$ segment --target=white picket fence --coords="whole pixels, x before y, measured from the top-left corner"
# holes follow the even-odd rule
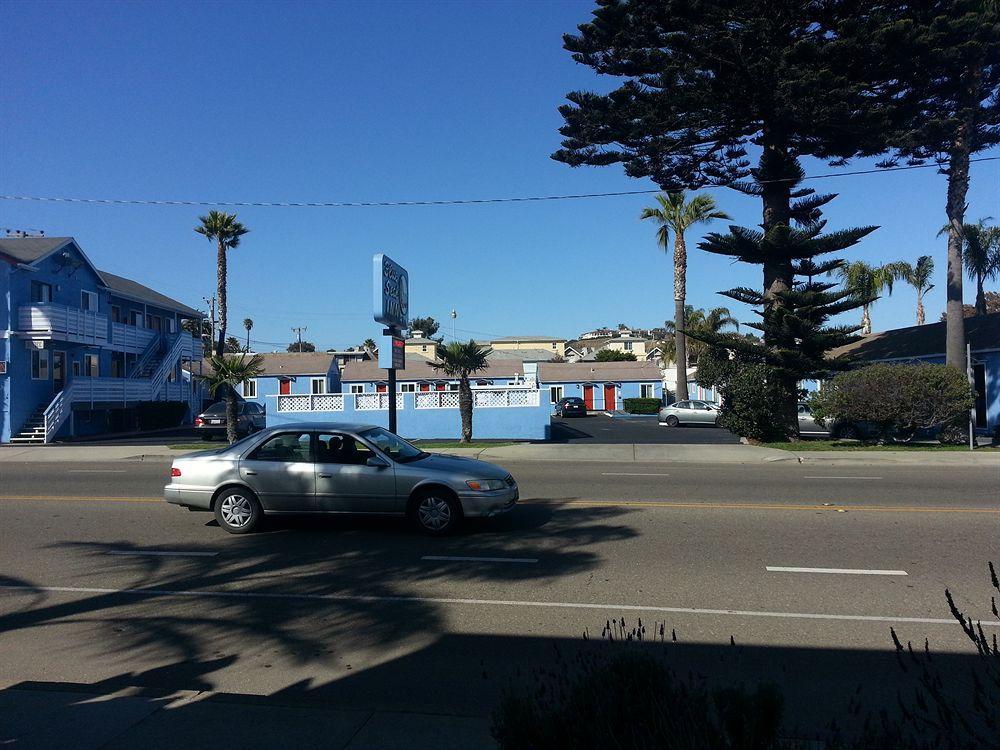
[[[390,395],[386,392],[369,392],[356,394],[290,394],[277,396],[277,413],[327,411],[344,411],[347,404],[351,405],[354,411],[375,411],[388,410]],[[538,406],[540,402],[540,390],[520,388],[473,389],[474,408],[505,408]],[[413,393],[415,409],[457,409],[459,405],[459,391],[429,391]],[[397,394],[397,409],[402,410],[406,401],[405,394]]]

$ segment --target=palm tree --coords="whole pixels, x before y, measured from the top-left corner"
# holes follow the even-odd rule
[[[459,405],[462,427],[461,443],[469,443],[472,439],[472,421],[473,401],[469,375],[486,370],[489,366],[487,356],[490,352],[489,347],[482,347],[471,340],[466,344],[455,341],[439,349],[439,361],[434,362],[432,366],[448,375],[459,379]]]
[[[923,303],[923,296],[935,287],[930,282],[934,269],[934,262],[932,256],[924,255],[918,258],[916,264],[912,265],[906,262],[898,262],[900,273],[899,278],[915,288],[917,295],[916,320],[918,326],[925,323],[925,313]]]
[[[986,224],[994,217],[983,217],[974,224],[967,224],[963,226],[962,238],[964,243],[963,260],[966,272],[975,279],[977,287],[975,308],[977,316],[987,314],[987,309],[984,286],[985,281],[995,279],[1000,275],[1000,227]],[[947,226],[938,235],[947,232]]]
[[[685,309],[685,324],[689,339],[692,339],[687,347],[688,363],[692,361],[697,362],[700,356],[707,352],[707,346],[698,338],[701,333],[717,334],[727,326],[732,326],[739,330],[739,321],[733,317],[730,310],[725,307],[715,307],[707,313],[702,309],[688,305]],[[666,331],[676,334],[674,322],[666,321]]]
[[[236,442],[237,435],[236,388],[263,371],[263,356],[253,355],[248,359],[246,353],[239,356],[214,356],[209,359],[210,371],[206,377],[211,395],[215,397],[219,389],[224,392],[226,400],[226,422],[227,436],[230,443]]]
[[[362,344],[362,348],[370,354],[376,352],[377,348],[376,342],[371,338],[366,338]]]
[[[688,399],[686,364],[686,345],[684,332],[686,324],[684,318],[686,294],[686,278],[687,258],[684,234],[691,227],[700,223],[707,223],[715,219],[731,219],[727,214],[717,209],[714,199],[706,194],[697,194],[689,201],[685,202],[685,194],[681,191],[660,193],[655,197],[659,208],[649,207],[643,209],[640,220],[652,219],[660,225],[657,234],[658,245],[667,253],[670,232],[674,233],[674,294],[675,308],[674,313],[675,333],[677,396],[678,400]]]
[[[238,339],[232,336],[226,337],[225,345],[227,353],[241,353],[243,350]]]
[[[199,216],[200,226],[195,227],[194,231],[205,236],[210,241],[217,241],[217,296],[219,311],[219,327],[217,333],[216,354],[221,355],[224,351],[227,323],[227,249],[236,248],[240,243],[240,238],[250,230],[237,221],[236,215],[213,210],[206,216]]]
[[[247,352],[251,351],[250,340],[250,333],[252,328],[254,324],[253,320],[249,318],[245,318],[243,321],[243,327],[247,330],[246,349]]]
[[[864,301],[861,326],[863,335],[871,334],[872,328],[870,312],[871,304],[876,301],[885,289],[891,296],[894,281],[901,277],[902,270],[900,263],[892,263],[881,266],[871,266],[861,260],[843,264],[835,271],[829,271],[828,274],[836,273],[844,285],[856,299]]]

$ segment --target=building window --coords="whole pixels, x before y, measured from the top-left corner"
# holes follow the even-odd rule
[[[311,393],[314,395],[321,395],[326,393],[326,378],[318,377],[311,378]]]
[[[116,305],[111,305],[111,319],[113,323],[121,323],[122,321],[121,310],[120,306]]]
[[[563,398],[564,392],[564,387],[560,385],[558,386],[550,386],[550,403],[555,404],[559,402]]]
[[[33,349],[31,353],[31,378],[34,380],[49,380],[50,351],[46,350]]]
[[[624,350],[627,351],[632,351],[633,346],[633,342],[629,341],[625,341],[627,342],[624,342]]]
[[[459,384],[457,383],[449,383],[447,386],[447,390],[450,391],[458,391],[459,389]]]
[[[80,306],[82,310],[96,312],[98,309],[98,298],[96,293],[84,290],[81,290],[81,304]]]
[[[648,383],[640,384],[640,397],[650,399],[656,398],[655,393],[655,384]]]
[[[416,392],[416,383],[401,383],[399,386],[399,393],[411,393]]]
[[[166,319],[166,327],[168,333],[172,334],[176,333],[176,322],[175,318],[171,317]]]
[[[43,304],[51,302],[52,288],[50,284],[36,281],[31,281],[31,302]]]
[[[129,315],[129,321],[132,326],[138,327],[142,327],[143,315],[140,311],[132,310]]]
[[[72,360],[72,373],[74,377],[80,377],[80,362],[77,360]]]
[[[96,354],[85,354],[83,360],[84,377],[99,377],[99,356]]]
[[[557,342],[551,342],[551,348],[553,349],[557,349]]]
[[[427,345],[421,345],[421,350],[422,352],[426,352],[427,350]]]
[[[242,382],[242,396],[245,398],[257,398],[257,379],[250,379]]]
[[[350,384],[350,394],[359,394],[364,393],[364,384]]]

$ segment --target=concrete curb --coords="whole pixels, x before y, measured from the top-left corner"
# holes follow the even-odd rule
[[[817,465],[911,465],[950,467],[995,467],[1000,473],[1000,451],[985,449],[971,453],[955,451],[940,452],[920,451],[831,451],[799,452],[745,445],[665,444],[518,444],[483,448],[448,448],[431,452],[496,461],[542,461],[632,463],[674,463],[716,465],[749,465],[765,463],[793,463]],[[109,446],[60,445],[39,447],[0,447],[0,462],[109,462],[120,461],[166,463],[193,451],[173,450],[166,446]]]

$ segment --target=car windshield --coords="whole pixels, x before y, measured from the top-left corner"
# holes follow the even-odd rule
[[[564,399],[565,404],[583,404],[582,398],[574,397]]]
[[[421,459],[429,455],[396,435],[381,427],[376,427],[360,433],[360,436],[373,444],[394,460],[400,463],[407,463]]]

